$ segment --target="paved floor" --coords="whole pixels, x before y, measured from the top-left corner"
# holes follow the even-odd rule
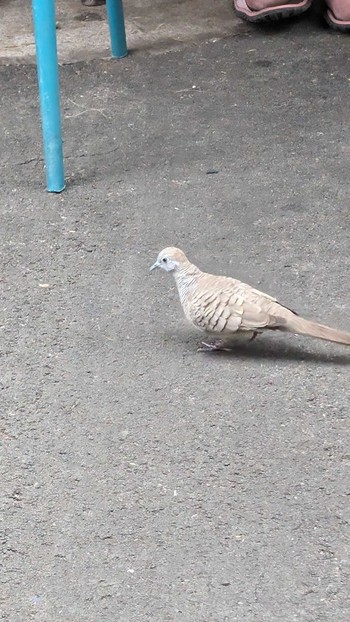
[[[1,471],[3,495],[1,606],[3,622],[43,621],[102,622],[348,622],[350,618],[349,352],[340,346],[289,336],[267,336],[229,357],[196,353],[197,336],[183,321],[173,282],[164,274],[148,274],[148,267],[163,246],[178,244],[203,268],[244,278],[306,314],[342,328],[350,328],[349,292],[350,248],[348,103],[350,83],[349,38],[322,29],[318,23],[299,21],[277,30],[249,28],[248,34],[154,56],[139,52],[121,62],[95,61],[64,66],[61,73],[68,189],[59,196],[45,194],[34,66],[0,67],[2,152],[1,171]]]

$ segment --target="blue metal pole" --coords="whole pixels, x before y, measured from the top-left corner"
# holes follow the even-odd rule
[[[126,43],[125,24],[122,0],[106,0],[107,12],[110,33],[112,57],[118,58],[122,58],[126,56],[128,52]]]
[[[44,148],[46,171],[47,191],[52,192],[61,192],[65,186],[64,181],[63,158],[60,111],[58,63],[57,53],[55,7],[55,0],[32,0],[32,5],[35,39],[41,115]]]

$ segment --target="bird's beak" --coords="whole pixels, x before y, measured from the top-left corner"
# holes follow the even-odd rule
[[[150,268],[149,270],[150,272],[159,267],[159,264],[157,260]]]

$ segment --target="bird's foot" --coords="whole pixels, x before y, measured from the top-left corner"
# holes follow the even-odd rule
[[[221,351],[225,351],[229,352],[233,350],[233,347],[228,347],[228,343],[224,341],[219,339],[210,343],[204,342],[202,342],[200,347],[198,347],[197,352],[208,352]]]
[[[202,352],[207,352],[222,351],[231,352],[236,349],[252,341],[256,338],[259,333],[258,331],[249,331],[237,333],[233,336],[219,339],[215,339],[211,342],[202,342],[200,346],[197,351]]]

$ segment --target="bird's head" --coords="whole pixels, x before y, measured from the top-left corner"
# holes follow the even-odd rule
[[[169,247],[162,250],[159,254],[155,263],[151,266],[150,271],[154,270],[156,268],[160,268],[168,272],[173,272],[181,268],[184,264],[188,263],[186,256],[179,248],[173,247]]]

